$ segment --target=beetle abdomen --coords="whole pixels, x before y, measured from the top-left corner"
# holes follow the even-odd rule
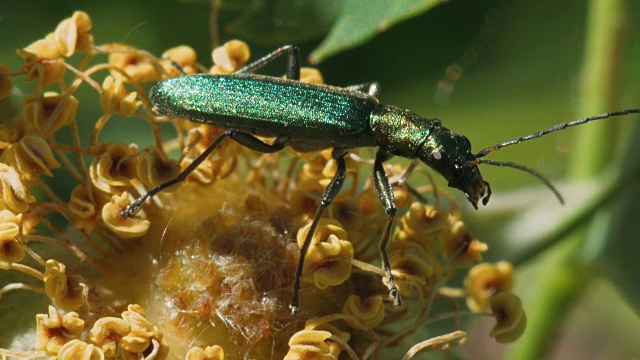
[[[251,74],[231,74],[227,75],[194,75],[168,79],[157,84],[151,91],[151,100],[157,111],[163,114],[176,116],[218,127],[231,128],[262,136],[286,135],[290,137],[288,145],[299,151],[311,151],[333,147],[349,147],[374,146],[375,142],[371,135],[369,124],[369,115],[378,105],[378,101],[373,97],[363,93],[332,86],[303,83],[298,81]]]

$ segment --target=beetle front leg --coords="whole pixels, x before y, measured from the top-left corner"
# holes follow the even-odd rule
[[[394,299],[395,305],[401,305],[401,298],[396,286],[394,277],[391,272],[391,268],[386,250],[390,237],[392,227],[396,212],[396,205],[392,189],[382,163],[392,156],[384,150],[379,149],[376,155],[373,174],[374,184],[380,200],[385,211],[388,217],[386,226],[379,244],[379,248],[382,260],[383,268],[385,270],[388,283],[389,295]]]
[[[285,53],[287,53],[286,78],[294,80],[300,80],[300,69],[301,65],[300,56],[300,51],[298,47],[293,45],[286,45],[279,48],[259,59],[238,70],[237,73],[252,73],[266,65]]]
[[[160,185],[150,190],[138,198],[124,210],[119,214],[124,217],[135,214],[146,200],[165,189],[184,181],[188,175],[196,169],[215,149],[224,139],[228,137],[242,145],[252,150],[264,153],[271,153],[276,152],[284,148],[285,143],[289,140],[289,136],[280,136],[271,144],[266,143],[250,134],[231,129],[221,135],[201,154],[175,178]]]
[[[294,286],[294,290],[291,301],[290,307],[293,315],[295,315],[299,307],[299,296],[300,284],[303,268],[305,258],[316,228],[324,211],[333,201],[339,192],[343,185],[346,177],[346,164],[344,158],[347,153],[347,149],[334,149],[332,153],[333,158],[337,161],[337,169],[333,178],[325,190],[318,210],[306,237],[302,247],[300,249],[300,254],[296,272],[296,276]]]

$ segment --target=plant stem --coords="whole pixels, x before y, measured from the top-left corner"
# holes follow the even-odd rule
[[[540,283],[536,298],[532,302],[536,304],[528,313],[529,324],[524,336],[510,349],[507,359],[541,359],[548,358],[554,342],[558,341],[564,323],[576,302],[595,276],[589,265],[595,257],[584,258],[580,256],[585,245],[589,238],[589,226],[582,225],[574,228],[559,245],[548,249],[552,251],[561,251],[560,259],[555,266],[546,272],[546,277]],[[580,97],[583,101],[580,108],[581,115],[601,113],[612,108],[620,57],[620,38],[624,15],[625,0],[590,0],[589,3],[582,80]],[[609,163],[614,144],[612,136],[615,122],[603,121],[576,129],[577,136],[569,168],[569,176],[573,178],[591,178],[599,176]],[[591,224],[602,223],[599,219],[607,218],[606,208],[593,215]],[[601,238],[597,241],[605,241]]]

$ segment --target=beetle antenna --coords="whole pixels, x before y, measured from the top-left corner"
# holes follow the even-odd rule
[[[502,167],[509,167],[517,169],[528,173],[536,177],[546,185],[555,195],[560,203],[564,205],[564,199],[560,193],[547,178],[537,171],[533,169],[517,163],[511,162],[494,161],[485,159],[477,159],[469,163],[472,164],[484,164]]]
[[[547,129],[534,133],[513,139],[509,141],[503,142],[481,150],[473,157],[477,159],[485,156],[492,152],[496,151],[502,148],[520,143],[526,141],[541,137],[550,133],[565,129],[569,127],[583,124],[591,121],[604,119],[612,117],[623,116],[635,113],[640,113],[640,109],[627,109],[614,112],[610,112],[597,115],[591,116],[576,120],[559,124]],[[535,175],[534,172],[528,171],[529,172]],[[527,171],[526,169],[520,168],[522,170]]]

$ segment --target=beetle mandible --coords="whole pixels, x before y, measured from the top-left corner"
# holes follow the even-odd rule
[[[310,152],[333,148],[332,155],[337,163],[337,171],[324,192],[319,207],[300,252],[290,307],[294,315],[299,307],[299,288],[305,256],[318,223],[324,211],[333,201],[343,185],[346,175],[345,157],[349,149],[363,147],[378,147],[373,167],[374,184],[388,218],[379,245],[379,249],[391,296],[398,306],[401,302],[386,252],[396,211],[396,206],[391,186],[382,164],[393,156],[420,160],[443,176],[448,182],[448,186],[461,190],[476,210],[480,199],[485,206],[491,195],[490,185],[482,177],[477,165],[482,164],[510,167],[525,171],[537,177],[547,185],[562,203],[562,197],[546,178],[536,171],[520,164],[480,159],[490,153],[505,147],[543,136],[549,133],[594,120],[640,112],[638,108],[598,115],[560,124],[550,128],[489,147],[473,155],[469,139],[444,127],[438,119],[428,119],[406,110],[378,102],[379,85],[375,82],[346,87],[312,84],[300,82],[300,53],[298,47],[286,45],[229,75],[187,75],[162,81],[151,90],[150,98],[157,113],[185,118],[191,121],[229,129],[221,135],[180,174],[175,178],[150,190],[138,198],[121,213],[123,217],[136,213],[146,199],[173,185],[182,182],[200,163],[206,159],[226,137],[250,149],[264,153],[274,153],[288,146],[299,152]],[[282,78],[254,74],[254,72],[283,54],[287,54],[286,77]],[[255,136],[276,137],[272,143],[266,143]]]

